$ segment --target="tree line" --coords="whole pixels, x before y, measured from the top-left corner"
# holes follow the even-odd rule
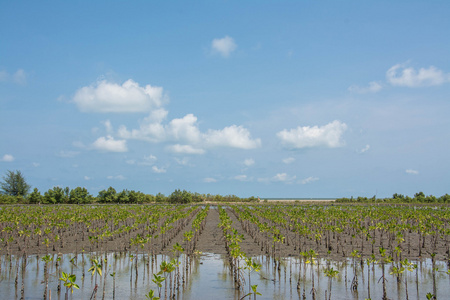
[[[377,198],[374,196],[370,198],[366,197],[348,198],[342,198],[336,199],[336,202],[341,203],[450,203],[450,195],[446,194],[438,197],[431,195],[426,195],[422,192],[414,193],[414,197],[407,196],[400,194],[395,193],[392,197],[384,198]]]
[[[97,196],[91,195],[85,187],[77,187],[73,189],[56,186],[50,189],[43,194],[36,188],[30,193],[31,186],[26,181],[23,175],[20,171],[7,171],[0,185],[2,191],[0,194],[0,204],[92,204],[96,203],[111,204],[115,203],[124,204],[161,203],[182,203],[186,204],[200,202],[242,202],[257,201],[256,197],[242,198],[235,195],[217,195],[193,193],[189,191],[177,189],[167,197],[160,192],[155,195],[142,193],[141,191],[128,190],[117,191],[112,187],[100,191]]]
[[[258,201],[256,197],[242,198],[235,195],[221,195],[201,194],[179,189],[167,196],[161,193],[155,195],[142,193],[141,191],[127,190],[117,191],[112,187],[100,191],[96,197],[92,195],[83,187],[78,187],[71,189],[68,187],[63,188],[56,186],[42,194],[36,187],[31,193],[24,195],[20,195],[0,194],[0,204],[93,204],[97,203],[106,204],[132,204],[155,203],[164,203],[183,204],[207,202],[245,202]]]

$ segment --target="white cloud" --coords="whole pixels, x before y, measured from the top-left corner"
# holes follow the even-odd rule
[[[144,156],[144,160],[147,161],[153,161],[157,160],[157,157],[153,155],[147,155],[149,156]]]
[[[251,177],[250,179],[247,175],[238,175],[234,177],[235,180],[244,181],[242,182],[247,181],[251,181]]]
[[[185,141],[191,143],[197,143],[201,140],[201,135],[196,123],[197,123],[197,118],[192,114],[188,114],[182,118],[174,119],[168,124],[167,129],[167,133],[173,140],[180,141]]]
[[[306,178],[300,181],[301,184],[306,184],[319,180],[319,178],[315,177],[310,177]]]
[[[6,154],[2,157],[1,161],[6,162],[11,162],[15,160],[16,159],[12,156],[14,155]]]
[[[115,140],[112,136],[109,136],[105,137],[99,137],[92,145],[93,148],[100,151],[113,152],[126,152],[128,151],[126,143],[126,140]]]
[[[203,154],[206,148],[223,147],[227,147],[243,149],[252,149],[261,146],[261,139],[252,139],[249,130],[241,126],[232,125],[219,130],[208,129],[204,134],[199,130],[197,117],[192,114],[188,114],[181,118],[172,119],[167,125],[162,124],[168,113],[165,109],[160,109],[154,111],[140,123],[139,129],[128,130],[125,126],[120,126],[118,133],[119,137],[125,139],[137,139],[152,142],[174,142],[178,144],[169,147],[169,150],[179,153],[198,154]]]
[[[35,167],[39,167],[40,165],[40,163],[33,162],[32,165]]]
[[[282,163],[289,164],[290,164],[294,162],[295,160],[295,158],[291,157],[287,158],[286,158],[282,160],[284,162]]]
[[[431,65],[428,69],[424,68],[420,68],[418,72],[413,67],[405,67],[405,64],[396,64],[387,71],[386,74],[387,81],[391,84],[395,86],[417,87],[430,86],[437,86],[450,81],[450,74],[446,74],[442,71]]]
[[[163,88],[149,85],[142,87],[130,78],[121,85],[109,82],[105,80],[99,81],[92,85],[80,88],[74,95],[73,100],[81,111],[86,112],[94,112],[107,113],[111,112],[118,113],[147,112],[162,105],[164,101]]]
[[[375,93],[381,90],[382,89],[382,85],[380,83],[373,81],[371,82],[370,82],[368,87],[362,87],[355,85],[350,86],[348,89],[350,92],[355,93],[362,94],[371,93]]]
[[[143,160],[138,163],[140,165],[150,166],[154,164],[156,162],[157,158],[156,156],[152,155],[147,155],[149,156],[144,156]],[[133,164],[136,162],[134,161],[131,163],[129,164]]]
[[[161,167],[161,168],[156,167],[158,166],[153,166],[152,169],[155,173],[166,173],[167,171],[166,169]]]
[[[174,145],[168,146],[168,149],[172,152],[176,153],[193,154],[204,154],[205,152],[204,150],[200,148],[196,148],[190,145],[184,145],[176,144]]]
[[[110,176],[112,175],[108,176],[107,175],[107,179],[116,180],[125,180],[126,178],[126,177],[122,175]]]
[[[217,180],[213,178],[209,177],[205,178],[202,180],[206,183],[212,183],[217,182]]]
[[[91,177],[85,176],[84,175],[84,180],[88,181],[92,179]]]
[[[286,173],[277,173],[272,179],[272,181],[275,181],[288,182],[292,181],[296,179],[296,176],[290,176]]]
[[[419,174],[419,171],[411,169],[408,169],[404,171],[408,174],[417,175]]]
[[[297,149],[322,146],[332,148],[339,147],[345,144],[341,137],[347,128],[346,124],[336,120],[328,124],[320,127],[316,126],[311,127],[309,126],[299,127],[289,130],[285,129],[282,131],[277,133],[277,137],[281,140],[284,145],[290,148]]]
[[[224,57],[228,57],[237,47],[236,43],[235,43],[234,39],[228,36],[223,37],[225,38],[217,39],[213,39],[211,45],[213,52],[217,52],[218,53]]]
[[[247,159],[245,159],[243,163],[248,167],[254,165],[255,163],[255,161],[251,158]]]
[[[143,119],[140,123],[139,129],[133,129],[129,132],[126,127],[122,125],[118,131],[118,136],[122,138],[128,139],[132,139],[143,140],[153,142],[159,142],[163,141],[167,138],[166,129],[161,123],[166,117],[169,112],[162,108],[152,111],[148,117]]]
[[[205,144],[211,147],[219,147],[223,146],[228,147],[244,149],[251,149],[256,148],[261,146],[261,139],[251,139],[249,131],[245,128],[241,126],[232,125],[221,130],[215,130],[209,129],[205,135],[204,133]]]
[[[358,153],[362,153],[361,154],[366,152],[370,149],[370,145],[367,144],[365,147],[359,150],[358,149]]]

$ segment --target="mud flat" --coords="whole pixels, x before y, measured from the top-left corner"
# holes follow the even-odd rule
[[[159,290],[151,278],[161,270],[162,262],[178,261],[182,277],[171,277],[166,299],[171,295],[177,299],[198,299],[200,291],[213,298],[219,290],[221,299],[240,299],[251,290],[248,282],[258,285],[259,299],[304,299],[312,299],[312,290],[316,291],[315,299],[322,299],[330,292],[329,281],[333,280],[332,299],[383,298],[386,291],[388,298],[406,299],[407,292],[412,299],[425,299],[428,292],[443,300],[449,292],[449,260],[450,210],[445,207],[412,207],[321,205],[276,205],[252,203],[244,205],[229,204],[220,206],[168,206],[54,207],[27,207],[3,208],[0,213],[0,289],[7,299],[42,298],[45,280],[49,281],[48,289],[54,293],[60,290],[56,298],[60,299],[64,297],[59,278],[63,272],[76,274],[81,291],[74,291],[74,299],[90,298],[95,285],[89,269],[95,259],[101,263],[104,275],[99,284],[107,300],[112,298],[112,277],[105,276],[117,273],[117,299],[144,299],[149,290]],[[245,268],[248,258],[260,266],[260,271]],[[331,269],[337,271],[335,279],[330,279],[326,274]],[[224,213],[228,221],[224,223],[221,217]],[[238,272],[232,264],[237,262],[239,266]],[[237,287],[235,273],[240,283]]]

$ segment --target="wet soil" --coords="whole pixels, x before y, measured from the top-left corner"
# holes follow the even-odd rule
[[[140,234],[144,237],[147,232],[145,228],[136,228],[128,233],[106,238],[93,240],[88,238],[93,228],[88,228],[83,224],[76,224],[57,232],[59,240],[50,239],[46,246],[44,239],[35,236],[25,239],[16,238],[8,243],[1,243],[0,254],[13,254],[18,255],[67,253],[98,252],[133,252],[159,254],[172,254],[173,244],[178,243],[185,248],[184,231],[191,230],[194,213],[188,218],[177,222],[172,230],[166,233],[164,241],[161,235],[151,241],[141,248],[136,245],[130,245],[130,239]],[[358,250],[362,258],[368,258],[373,254],[379,259],[379,248],[394,249],[397,244],[389,245],[388,233],[375,230],[375,245],[369,240],[347,234],[325,234],[319,242],[311,238],[300,237],[294,232],[282,229],[282,232],[286,237],[283,243],[277,243],[276,256],[282,257],[298,256],[301,251],[315,250],[319,257],[332,259],[337,261],[349,258],[353,250]],[[404,241],[400,244],[401,254],[400,259],[419,260],[423,258],[430,258],[433,250],[436,254],[435,258],[439,260],[449,260],[449,244],[439,237],[436,242],[433,236],[420,237],[416,232],[407,232]],[[195,250],[205,253],[226,254],[225,244],[222,229],[218,227],[219,221],[219,214],[217,208],[211,207],[209,211],[202,231],[195,243]],[[245,223],[239,221],[232,209],[226,208],[227,213],[232,221],[232,226],[244,237],[240,245],[243,252],[249,256],[274,255],[268,245],[269,239],[261,234],[254,234]],[[396,257],[394,252],[390,250],[386,254]],[[129,225],[133,224],[133,220],[129,220]]]

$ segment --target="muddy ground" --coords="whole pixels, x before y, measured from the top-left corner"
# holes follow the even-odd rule
[[[178,243],[184,247],[186,246],[183,234],[186,230],[190,230],[192,225],[192,217],[180,225],[180,230],[171,234],[170,240],[164,246],[161,237],[154,239],[143,248],[136,246],[130,246],[130,236],[125,235],[93,241],[88,238],[88,229],[80,226],[59,232],[59,241],[52,241],[47,245],[43,244],[43,239],[30,239],[26,242],[12,241],[8,244],[2,243],[0,254],[30,255],[35,254],[43,255],[59,253],[63,254],[70,253],[93,252],[125,252],[129,251],[141,253],[166,254],[172,254],[173,244]],[[276,255],[280,257],[299,256],[300,251],[316,250],[318,257],[327,258],[339,261],[351,257],[351,252],[356,249],[362,254],[361,258],[369,258],[373,252],[378,259],[381,245],[378,241],[373,247],[370,241],[352,238],[351,236],[341,236],[341,243],[336,249],[337,241],[332,238],[327,249],[323,239],[319,243],[311,239],[303,239],[299,245],[295,242],[298,238],[293,232],[289,232],[284,243],[278,245]],[[211,207],[208,213],[204,227],[195,244],[195,250],[205,253],[226,254],[225,242],[222,231],[218,226],[219,222],[219,214],[217,208]],[[271,254],[261,241],[253,238],[247,233],[231,209],[227,207],[227,212],[231,219],[233,226],[243,237],[241,244],[241,250],[248,256],[270,255]],[[408,240],[401,244],[402,252],[402,259],[417,260],[430,257],[431,242],[432,236],[425,237],[425,244],[419,243],[419,238],[417,234],[412,233]],[[449,260],[448,250],[449,245],[439,238],[435,250],[437,260]],[[382,240],[383,248],[389,248],[386,234],[381,240],[380,232],[377,232],[377,241]],[[139,230],[130,235],[135,237]],[[388,253],[394,257],[394,253]]]

